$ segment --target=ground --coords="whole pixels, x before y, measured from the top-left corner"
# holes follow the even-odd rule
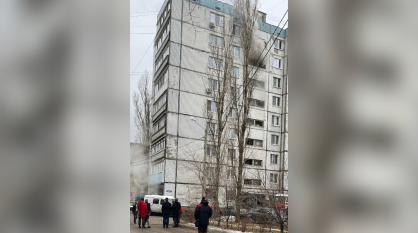
[[[184,226],[185,222],[180,222],[181,227],[177,228],[173,228],[173,221],[172,217],[170,217],[169,228],[163,228],[163,224],[162,223],[163,219],[162,216],[150,216],[150,220],[151,228],[138,228],[138,224],[134,224],[133,221],[133,216],[131,213],[130,224],[130,232],[133,233],[145,232],[148,233],[159,233],[163,232],[178,233],[197,233],[197,228],[195,228],[188,226],[189,227]]]
[[[159,216],[150,216],[150,220],[151,228],[138,228],[138,224],[133,224],[133,215],[134,214],[130,213],[130,233],[145,233],[143,232],[150,233],[198,233],[197,229],[193,223],[187,223],[180,219],[180,228],[173,228],[173,220],[170,216],[169,223],[169,228],[164,228],[162,223],[163,219],[161,215]],[[213,226],[209,226],[208,233],[240,233],[240,231],[228,230],[220,229]],[[280,232],[276,229],[273,229],[272,232]]]

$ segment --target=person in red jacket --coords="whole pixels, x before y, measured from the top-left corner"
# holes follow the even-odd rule
[[[147,213],[148,215],[148,209],[147,205],[144,201],[144,198],[141,198],[141,201],[137,203],[138,218],[138,222],[139,228],[141,228],[141,224],[143,229],[144,227],[145,229],[146,217]],[[141,223],[142,221],[142,224]]]

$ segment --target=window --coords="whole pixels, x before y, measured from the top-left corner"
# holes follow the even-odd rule
[[[274,77],[273,80],[273,87],[278,88],[280,88],[280,78]]]
[[[163,172],[164,164],[165,163],[161,162],[157,164],[154,164],[152,170],[152,174],[160,173]]]
[[[218,69],[223,70],[223,64],[221,59],[217,59],[212,57],[209,57],[209,68],[214,69]]]
[[[273,106],[280,107],[280,97],[274,96],[273,97]]]
[[[153,200],[153,204],[158,204],[159,203],[159,199],[155,198]]]
[[[229,180],[234,177],[234,173],[233,169],[228,169],[227,172],[227,179]]]
[[[261,88],[264,89],[265,87],[265,83],[264,81],[256,80],[254,80],[256,79],[252,80],[252,83],[253,87]]]
[[[213,178],[212,179],[214,178],[216,173],[215,168],[216,167],[207,167],[207,176],[209,179]]]
[[[208,123],[207,126],[207,133],[213,135],[217,135],[218,133],[218,124],[216,123]]]
[[[232,49],[233,55],[233,56],[238,57],[240,57],[240,48],[237,46],[233,46],[233,51]]]
[[[207,145],[206,148],[206,155],[209,156],[214,156],[215,154],[215,149],[214,145]]]
[[[210,22],[216,24],[214,25],[219,26],[223,27],[223,25],[224,17],[213,13],[211,13],[211,17]]]
[[[237,113],[236,109],[232,109],[231,112],[230,118],[237,118]]]
[[[274,154],[271,154],[270,158],[271,156],[271,164],[277,164],[278,159],[278,155]]]
[[[270,182],[273,183],[278,183],[278,174],[276,173],[270,173]]]
[[[160,199],[160,205],[161,205],[165,202],[164,199]]]
[[[264,107],[264,101],[259,100],[255,99],[250,99],[250,106],[257,107],[265,108]]]
[[[217,106],[216,102],[208,100],[207,101],[207,109],[208,111],[217,112]]]
[[[235,160],[236,158],[236,150],[234,149],[228,149],[228,153],[230,161],[231,160]]]
[[[244,163],[247,165],[249,165],[262,166],[262,160],[249,159],[245,159]]]
[[[232,70],[231,75],[236,78],[240,77],[239,76],[239,68],[237,67],[233,67]]]
[[[231,86],[231,91],[230,96],[231,94],[231,99],[237,99],[239,96],[239,91],[238,91],[239,89],[235,87]],[[236,115],[236,110],[235,113]]]
[[[162,89],[166,87],[166,85],[168,78],[168,74],[167,69],[154,83],[154,92],[157,93]]]
[[[246,141],[246,144],[252,146],[262,147],[263,145],[263,141],[261,140],[253,139],[249,139],[249,137]]]
[[[161,139],[163,140],[160,140],[152,145],[151,148],[151,154],[155,154],[165,149],[165,139]]]
[[[264,127],[263,126],[264,121],[260,120],[252,119],[248,118],[247,120],[247,124],[250,126]]]
[[[284,41],[279,39],[276,39],[274,43],[275,50],[276,49],[278,49],[283,50],[284,46]]]
[[[165,126],[165,117],[163,117],[159,120],[158,121],[158,122],[153,125],[153,133],[157,133],[160,130]]]
[[[244,183],[245,185],[249,185],[260,186],[261,184],[261,180],[259,179],[244,179]]]
[[[272,125],[275,126],[279,126],[279,116],[277,116],[273,115],[272,118]]]
[[[278,145],[279,143],[279,135],[271,135],[272,145]]]
[[[236,25],[233,25],[233,35],[239,37],[240,35],[240,27]]]
[[[237,134],[235,129],[229,129],[228,136],[228,138],[233,139],[237,138]]]
[[[217,91],[218,89],[218,80],[213,79],[209,79],[209,88],[212,90]]]
[[[153,108],[153,113],[155,114],[166,102],[166,94],[164,94],[154,103]]]
[[[275,68],[282,69],[282,60],[278,58],[274,58],[274,62],[273,67]]]
[[[218,36],[212,35],[210,35],[209,40],[210,45],[213,46],[221,48],[223,47],[223,38]]]

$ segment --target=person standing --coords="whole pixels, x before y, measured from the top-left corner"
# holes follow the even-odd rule
[[[209,218],[211,218],[212,214],[212,209],[209,205],[209,203],[206,199],[202,199],[202,202],[196,207],[194,215],[195,220],[198,222],[198,233],[207,233],[207,229],[209,224]]]
[[[141,198],[141,199],[140,203],[139,201],[137,206],[138,212],[138,222],[139,228],[145,228],[145,226],[146,216],[148,212],[148,208],[145,202],[144,203],[144,198]]]
[[[137,214],[137,203],[136,200],[132,207],[132,212],[134,216],[134,224],[136,224]]]
[[[168,198],[165,198],[165,202],[162,205],[163,222],[163,228],[168,228],[169,222],[169,216],[172,210],[172,206],[171,205],[168,201]]]
[[[178,198],[176,198],[172,208],[173,210],[173,215],[172,213],[173,217],[174,227],[178,227],[179,225],[180,218],[181,212],[180,214],[181,210],[181,204],[182,203],[178,202]]]
[[[146,222],[148,225],[148,227],[146,228],[148,228],[152,227],[150,225],[149,217],[151,214],[151,212],[150,203],[148,203],[148,199],[145,199],[145,203],[146,203],[148,209],[148,213],[146,218]]]

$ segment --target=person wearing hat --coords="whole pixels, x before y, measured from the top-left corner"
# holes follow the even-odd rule
[[[202,202],[197,206],[195,210],[194,217],[195,219],[198,224],[198,233],[207,233],[207,229],[209,224],[209,218],[211,218],[212,214],[212,209],[208,201],[204,198],[202,198]]]

